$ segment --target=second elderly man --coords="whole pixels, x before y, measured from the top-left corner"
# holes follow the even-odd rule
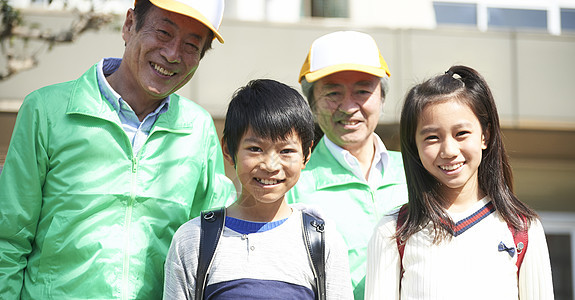
[[[388,91],[390,74],[387,64],[381,55],[375,40],[369,35],[353,31],[341,31],[324,35],[314,41],[301,70],[299,80],[317,121],[324,135],[315,147],[310,160],[298,183],[290,196],[290,201],[317,205],[325,217],[334,221],[347,244],[355,299],[363,299],[365,281],[367,244],[374,228],[383,215],[407,201],[407,191],[401,153],[393,151],[388,151],[378,135],[374,133],[379,121],[385,97]]]

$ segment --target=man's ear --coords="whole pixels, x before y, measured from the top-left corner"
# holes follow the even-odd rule
[[[136,22],[134,10],[131,7],[127,12],[125,20],[122,29],[122,37],[126,44],[130,39],[131,35],[135,33]]]
[[[224,142],[223,137],[220,142],[222,148],[222,152],[225,160],[232,166],[235,168],[235,163],[232,155],[231,155],[227,146],[227,143]]]

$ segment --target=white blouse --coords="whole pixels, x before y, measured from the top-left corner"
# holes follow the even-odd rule
[[[512,256],[506,251],[499,251],[499,245],[502,241],[506,247],[515,247],[513,237],[506,223],[496,211],[488,215],[459,235],[434,245],[430,224],[409,238],[406,243],[403,260],[404,274],[400,276],[400,261],[397,244],[395,238],[398,210],[383,217],[375,231],[368,246],[366,289],[365,299],[439,299],[443,300],[450,299],[540,299],[545,300],[554,299],[549,256],[543,228],[538,220],[533,222],[528,232],[528,245],[518,278],[516,265],[517,255]],[[468,217],[484,207],[490,201],[486,198],[481,200],[464,213],[450,214],[455,223]]]

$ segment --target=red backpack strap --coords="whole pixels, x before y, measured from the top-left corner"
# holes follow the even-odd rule
[[[509,229],[512,233],[516,249],[517,255],[517,260],[516,264],[517,268],[517,274],[519,277],[519,273],[523,259],[524,259],[525,253],[527,249],[528,243],[528,229],[519,230],[517,231],[514,227],[509,224],[508,225]]]
[[[407,204],[404,204],[400,209],[398,215],[396,230],[396,234],[405,222],[407,217],[408,208]],[[396,236],[396,241],[398,248],[400,258],[401,274],[403,274],[403,266],[402,262],[405,248],[405,243],[400,240],[399,236]]]

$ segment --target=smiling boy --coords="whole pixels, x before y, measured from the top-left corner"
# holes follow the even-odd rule
[[[222,141],[223,152],[226,160],[235,167],[242,189],[237,201],[226,209],[225,226],[210,269],[204,294],[204,298],[249,299],[317,299],[316,286],[302,231],[302,211],[288,205],[284,196],[296,183],[310,155],[313,138],[313,118],[308,104],[296,90],[276,81],[261,79],[252,81],[246,86],[237,91],[229,104]],[[165,265],[165,299],[194,299],[200,240],[200,218],[195,218],[181,227],[175,234]],[[346,249],[342,238],[328,222],[325,227],[325,278],[327,299],[353,299]]]

